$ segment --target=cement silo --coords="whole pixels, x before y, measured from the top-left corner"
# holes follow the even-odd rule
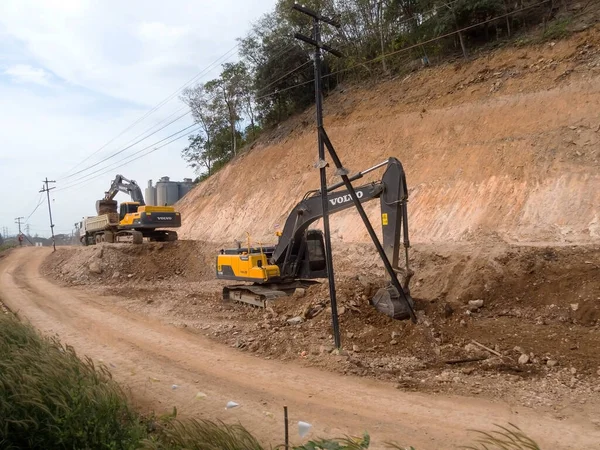
[[[145,201],[146,205],[152,206],[156,206],[157,202],[157,193],[156,189],[152,184],[152,180],[148,180],[148,186],[145,190]]]
[[[176,203],[179,197],[179,187],[177,182],[170,181],[169,177],[165,176],[165,177],[160,178],[156,185],[156,196],[157,206],[174,205],[172,204]]]
[[[179,182],[179,199],[183,198],[192,188],[193,186],[193,180],[190,178],[184,178],[183,182]]]

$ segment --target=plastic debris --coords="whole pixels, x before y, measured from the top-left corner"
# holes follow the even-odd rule
[[[299,435],[302,439],[303,438],[308,434],[312,426],[311,424],[302,421],[298,421],[298,429]]]
[[[175,390],[179,388],[179,385],[174,384],[170,387],[174,390]]]
[[[229,401],[226,405],[226,409],[231,409],[239,406],[239,404],[233,401]]]
[[[200,399],[202,399],[207,398],[207,394],[206,394],[202,392],[198,392],[195,397],[195,398]]]

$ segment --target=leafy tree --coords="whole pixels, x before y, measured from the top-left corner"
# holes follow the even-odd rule
[[[471,47],[491,41],[504,33],[510,37],[517,28],[545,22],[548,8],[555,8],[554,4],[532,8],[537,0],[420,0],[303,0],[304,5],[339,20],[341,28],[323,25],[321,40],[342,51],[346,57],[339,59],[325,53],[323,57],[324,88],[325,95],[339,83],[351,77],[359,81],[379,75],[393,75],[397,72],[412,70],[419,61],[429,64],[429,57],[439,58],[454,54],[459,47],[466,58]],[[195,121],[202,127],[199,134],[191,137],[181,156],[198,172],[209,176],[238,153],[244,143],[254,140],[262,130],[270,128],[312,104],[314,100],[312,49],[294,38],[295,31],[310,34],[312,18],[291,9],[296,0],[277,0],[273,9],[253,24],[250,33],[239,39],[241,61],[223,64],[221,74],[213,80],[186,90],[181,98],[191,108]],[[497,31],[493,37],[489,31],[494,26]]]

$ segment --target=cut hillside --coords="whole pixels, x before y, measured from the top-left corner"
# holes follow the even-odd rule
[[[600,239],[600,190],[599,152],[600,134],[600,27],[596,26],[564,40],[531,46],[502,48],[467,63],[455,62],[415,72],[405,77],[370,86],[340,88],[325,101],[325,126],[345,166],[353,173],[393,156],[402,160],[410,189],[409,218],[414,243],[497,240],[513,243],[590,243]],[[274,242],[275,225],[282,226],[289,212],[306,191],[318,187],[318,172],[313,166],[317,158],[313,109],[283,124],[269,136],[195,188],[177,205],[185,220],[179,234],[184,238],[223,243],[245,238],[247,231],[255,241]],[[333,242],[367,242],[369,237],[352,210],[332,216]],[[371,217],[377,218],[377,201],[366,205]],[[338,181],[330,169],[330,182]],[[381,176],[375,173],[366,182]]]

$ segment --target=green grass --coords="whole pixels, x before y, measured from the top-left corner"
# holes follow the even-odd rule
[[[566,37],[571,34],[569,27],[573,19],[569,18],[561,18],[553,21],[548,24],[544,31],[542,35],[541,41],[545,42],[553,40],[558,40]]]
[[[175,450],[179,449],[194,450],[264,450],[260,443],[242,426],[238,424],[230,425],[220,422],[190,419],[186,421],[173,420],[159,426],[156,435],[143,442],[144,448],[150,450]]]
[[[16,247],[16,244],[13,242],[6,242],[0,245],[0,253],[2,253],[2,252]]]
[[[0,449],[73,449],[222,450],[266,450],[259,441],[239,423],[233,425],[205,420],[177,420],[175,408],[169,416],[143,418],[130,406],[124,393],[104,366],[97,367],[89,358],[80,359],[72,348],[61,344],[56,338],[40,336],[33,328],[20,322],[10,314],[0,314]],[[514,425],[489,432],[475,431],[477,438],[472,446],[462,447],[471,450],[540,450],[538,445]],[[311,440],[292,450],[360,450],[369,448],[370,438],[366,432],[361,438],[319,439]],[[414,448],[388,444],[390,448],[409,450]]]
[[[85,449],[134,449],[146,434],[146,429],[136,413],[129,407],[125,395],[105,368],[95,366],[90,359],[79,359],[72,347],[62,345],[56,338],[42,338],[32,327],[22,324],[7,314],[1,314],[0,319],[0,449],[43,449],[54,448]]]

